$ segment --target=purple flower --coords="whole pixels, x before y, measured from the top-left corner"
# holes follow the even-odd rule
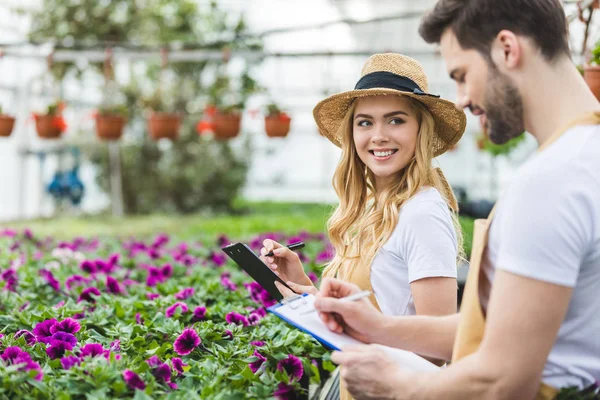
[[[60,361],[62,366],[64,370],[67,370],[71,368],[76,365],[79,365],[81,362],[79,358],[75,356],[71,355],[63,357],[62,357]]]
[[[19,306],[19,310],[20,312],[26,309],[30,304],[30,302],[29,301],[25,302],[20,308]]]
[[[161,269],[161,271],[163,278],[165,281],[172,276],[173,272],[173,268],[171,264],[165,264]]]
[[[182,355],[186,355],[192,352],[195,348],[201,344],[201,340],[197,333],[192,329],[184,329],[184,330],[181,334],[175,341],[173,347],[177,354]]]
[[[162,363],[159,358],[155,355],[146,360],[146,363],[152,368],[154,368],[160,366]]]
[[[223,338],[229,340],[233,340],[233,334],[231,330],[227,330],[222,334]]]
[[[120,340],[118,339],[110,343],[109,349],[113,351],[118,352],[121,350],[120,345]]]
[[[17,338],[23,336],[27,345],[29,346],[33,346],[37,341],[36,337],[29,331],[27,330],[20,330],[15,333],[14,337]]]
[[[61,290],[61,286],[59,281],[55,278],[51,271],[45,269],[41,269],[39,273],[42,277],[55,291],[59,291]]]
[[[100,296],[101,294],[99,290],[97,288],[93,287],[89,287],[89,288],[84,289],[80,295],[77,302],[86,301],[93,303],[97,302],[96,301],[92,296],[93,295]]]
[[[39,342],[48,344],[54,332],[51,332],[51,328],[57,323],[57,319],[49,319],[51,320],[46,320],[37,324],[36,325],[33,330],[33,333]]]
[[[175,294],[175,298],[179,300],[184,300],[194,296],[195,292],[195,289],[193,288],[186,288]]]
[[[249,325],[253,326],[258,324],[260,322],[260,318],[257,314],[253,313],[251,313],[247,318]]]
[[[217,245],[220,249],[221,248],[227,245],[231,242],[227,236],[222,234],[223,235],[218,236],[217,241]]]
[[[10,291],[15,292],[18,284],[18,278],[17,274],[15,270],[11,268],[9,268],[0,274],[0,278],[6,282],[6,289]]]
[[[50,328],[50,332],[53,334],[57,332],[63,332],[67,333],[74,334],[79,331],[81,327],[79,323],[75,319],[67,318],[55,324]]]
[[[175,357],[171,359],[171,363],[174,370],[179,374],[183,373],[184,371],[183,367],[188,366],[188,364],[184,364],[181,358]]]
[[[206,308],[202,306],[199,306],[194,309],[193,314],[194,314],[193,319],[194,322],[200,321],[205,319],[206,313]]]
[[[261,347],[265,346],[265,342],[261,341],[254,341],[250,342],[250,344],[257,347]]]
[[[314,283],[316,283],[318,280],[319,279],[317,275],[313,272],[309,272],[308,274],[308,278]]]
[[[114,294],[119,294],[123,293],[123,290],[120,285],[117,279],[114,278],[110,276],[106,276],[106,287],[109,293]]]
[[[98,272],[110,273],[112,270],[112,265],[101,259],[98,259],[94,261],[94,262],[97,273]]]
[[[246,328],[249,324],[248,319],[244,316],[236,312],[231,312],[226,315],[226,322],[231,323],[238,325],[242,325]]]
[[[148,275],[146,281],[147,286],[152,287],[156,286],[157,283],[159,283],[163,282],[163,278],[161,270],[157,268],[153,267],[149,267],[148,270]]]
[[[167,308],[165,313],[166,317],[170,318],[176,313],[177,309],[177,308],[181,308],[181,313],[184,313],[189,311],[188,307],[185,303],[179,302],[177,302],[171,306]]]
[[[318,254],[315,259],[315,263],[319,264],[323,264],[328,262],[332,260],[334,255],[334,250],[330,243],[326,247],[326,249]]]
[[[146,297],[150,300],[153,300],[161,296],[159,295],[161,294],[155,293],[146,293]]]
[[[287,358],[280,361],[277,365],[277,370],[281,371],[285,370],[289,377],[293,379],[301,379],[303,372],[303,365],[301,360],[294,356],[290,354]]]
[[[212,252],[210,256],[209,257],[210,261],[211,261],[218,267],[220,267],[224,265],[226,261],[226,257],[224,254]]]
[[[140,313],[136,313],[135,318],[137,324],[143,324],[144,320],[141,316],[141,314]]]
[[[169,236],[163,233],[162,233],[158,235],[157,235],[154,241],[151,246],[155,248],[158,248],[163,246],[168,243],[170,239]]]
[[[25,228],[24,231],[24,235],[25,239],[29,240],[33,240],[34,238],[32,231],[28,228]]]
[[[171,378],[171,369],[169,365],[165,363],[161,363],[160,365],[156,367],[153,371],[153,375],[158,379],[164,382],[170,382]]]
[[[81,319],[85,318],[85,311],[80,312],[82,313],[77,313],[72,316],[72,318],[78,320],[76,319]]]
[[[284,383],[279,383],[278,388],[273,394],[274,397],[278,400],[294,400],[298,398],[293,387]]]
[[[153,260],[159,259],[161,256],[159,249],[155,248],[149,248],[147,251],[148,257]]]
[[[0,357],[5,362],[9,364],[19,364],[27,362],[31,359],[29,353],[20,349],[17,345],[12,347],[7,347]]]
[[[75,345],[77,344],[77,340],[75,336],[71,334],[63,332],[56,332],[52,337],[49,345],[46,350],[47,355],[51,358],[54,359],[63,357],[65,352],[68,350],[72,350]]]
[[[118,253],[114,253],[109,257],[108,264],[112,266],[116,266],[119,262],[120,256],[122,256]]]
[[[277,302],[267,291],[263,291],[260,295],[259,297],[260,299],[260,303],[265,307],[270,307],[276,304]]]
[[[93,357],[105,354],[105,350],[101,344],[94,343],[90,343],[83,346],[80,350],[81,352],[80,357],[82,358],[89,357]]]
[[[66,286],[68,290],[70,290],[75,286],[80,286],[89,283],[89,279],[79,275],[74,275],[70,277],[65,281],[65,286]]]
[[[250,363],[249,364],[249,368],[253,371],[251,372],[256,373],[267,359],[263,356],[257,351],[255,350],[253,354],[253,356],[258,358],[259,359]]]
[[[145,384],[139,376],[134,372],[130,370],[125,370],[123,373],[123,378],[126,383],[131,389],[135,389],[144,390],[146,386]]]
[[[93,274],[97,272],[97,267],[95,262],[90,260],[84,260],[80,265],[80,269],[85,272],[89,274]]]
[[[124,279],[123,281],[123,285],[128,286],[132,286],[141,283],[135,280],[129,279]]]
[[[237,290],[237,285],[233,282],[227,277],[221,277],[220,281],[222,285],[226,290],[235,291]]]

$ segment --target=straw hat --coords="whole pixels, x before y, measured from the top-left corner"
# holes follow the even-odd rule
[[[464,111],[456,109],[454,103],[440,98],[440,96],[427,93],[428,89],[428,81],[422,67],[416,60],[400,54],[390,53],[372,55],[366,62],[362,70],[361,77],[353,90],[332,95],[318,103],[313,110],[313,114],[321,134],[341,148],[341,139],[338,135],[338,129],[353,101],[359,97],[383,95],[398,95],[411,97],[421,102],[429,109],[435,121],[434,155],[437,156],[444,153],[457,143],[464,132],[466,124],[466,117]]]

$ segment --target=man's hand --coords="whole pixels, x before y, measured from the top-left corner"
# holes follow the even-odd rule
[[[373,345],[359,345],[345,347],[342,352],[334,352],[331,357],[332,361],[341,366],[340,375],[349,391],[355,399],[359,400],[366,399],[397,399],[402,398],[403,393],[398,392],[395,386],[398,382],[407,380],[410,373],[402,370],[397,363],[387,356],[383,350]]]
[[[370,343],[373,341],[373,334],[381,330],[385,321],[385,317],[372,305],[368,299],[364,299],[355,301],[347,301],[340,299],[361,291],[358,286],[333,278],[327,278],[322,281],[319,293],[315,302],[315,307],[319,312],[320,317],[330,330],[339,333],[345,332],[349,335],[363,342]]]

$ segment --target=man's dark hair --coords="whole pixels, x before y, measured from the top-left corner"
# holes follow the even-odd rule
[[[452,31],[463,49],[474,49],[480,52],[486,59],[490,59],[490,51],[492,42],[501,30],[509,30],[516,34],[531,38],[539,47],[544,57],[550,62],[560,55],[570,56],[568,40],[568,27],[564,11],[559,0],[439,0],[433,10],[423,17],[419,29],[420,34],[427,43],[439,43],[442,35],[449,27]]]

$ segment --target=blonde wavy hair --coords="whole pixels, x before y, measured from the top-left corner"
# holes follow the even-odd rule
[[[378,193],[375,188],[375,177],[358,156],[353,139],[353,120],[356,101],[351,105],[337,133],[342,138],[342,155],[333,178],[333,185],[340,201],[338,206],[327,223],[329,238],[335,251],[335,256],[322,272],[324,277],[337,276],[340,271],[350,271],[361,265],[370,265],[379,249],[388,241],[397,224],[400,208],[425,186],[431,186],[438,190],[450,208],[458,242],[458,260],[464,257],[462,233],[458,218],[458,206],[452,190],[440,170],[432,166],[433,152],[432,143],[435,127],[433,116],[423,104],[409,97],[404,97],[416,113],[419,125],[415,154],[406,167],[397,172],[397,177],[393,182]]]

